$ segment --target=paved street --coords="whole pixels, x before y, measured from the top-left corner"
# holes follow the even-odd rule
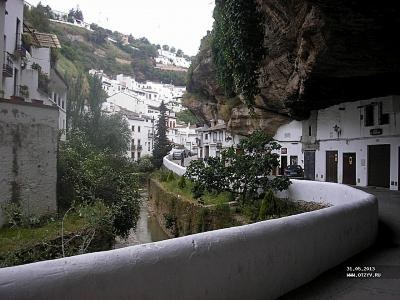
[[[379,211],[379,236],[375,245],[371,248],[350,259],[337,267],[323,274],[311,282],[287,294],[280,298],[281,300],[298,299],[361,299],[394,300],[400,299],[400,192],[396,191],[390,191],[382,188],[359,188],[378,197]],[[346,266],[369,266],[376,267],[377,271],[382,273],[383,278],[377,279],[366,279],[346,278]]]

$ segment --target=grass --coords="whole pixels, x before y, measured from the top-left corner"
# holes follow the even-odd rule
[[[57,220],[53,221],[49,221],[46,225],[36,228],[4,228],[0,229],[0,256],[8,252],[17,250],[35,245],[45,240],[50,240],[61,236],[61,220]],[[76,214],[71,214],[65,218],[64,227],[64,233],[66,234],[78,231],[84,229],[88,225],[87,222]]]

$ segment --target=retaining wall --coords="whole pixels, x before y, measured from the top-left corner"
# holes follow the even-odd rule
[[[0,100],[0,206],[11,203],[21,204],[24,215],[29,216],[33,215],[38,216],[56,212],[57,208],[56,204],[57,160],[58,126],[58,111],[55,107],[25,102],[14,102],[6,100]],[[0,207],[0,228],[7,220]]]
[[[338,184],[294,180],[286,194],[297,199],[330,203],[331,207],[302,214],[236,227],[207,232],[164,241],[104,252],[95,253],[10,268],[0,269],[0,299],[261,299],[274,299],[302,285],[371,245],[374,241],[377,233],[378,211],[376,198],[370,194]]]

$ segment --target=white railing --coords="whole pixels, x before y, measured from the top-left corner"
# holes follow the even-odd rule
[[[181,166],[177,164],[170,160],[169,159],[169,155],[168,155],[163,158],[163,165],[168,169],[178,175],[181,176],[186,173],[186,167]]]
[[[242,226],[207,232],[169,240],[115,250],[82,255],[10,268],[0,269],[0,299],[194,299],[274,299],[308,282],[327,270],[335,266],[368,247],[374,242],[377,232],[378,213],[376,198],[369,194],[340,184],[300,181],[295,180],[286,193],[295,199],[320,201],[333,205],[327,208],[302,214]]]

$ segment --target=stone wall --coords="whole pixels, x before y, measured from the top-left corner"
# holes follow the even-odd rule
[[[171,237],[185,236],[191,234],[234,226],[234,221],[230,209],[229,204],[216,206],[212,205],[206,206],[189,201],[176,194],[166,191],[160,183],[154,179],[150,179],[149,184],[149,203],[152,211],[157,218],[158,222],[167,234]]]
[[[58,120],[58,109],[48,106],[23,102],[12,102],[5,100],[0,100],[0,206],[11,202],[22,205],[24,215],[40,215],[55,212],[57,208],[56,202],[57,162]],[[4,213],[0,209],[0,226],[6,222]]]

